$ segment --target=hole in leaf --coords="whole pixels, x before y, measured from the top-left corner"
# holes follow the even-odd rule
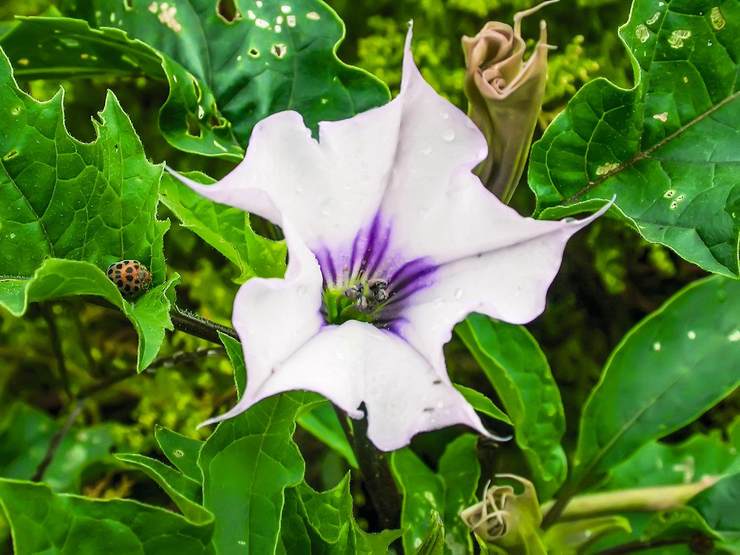
[[[198,138],[202,138],[202,130],[198,119],[194,114],[188,113],[186,118],[187,128],[187,135]]]
[[[132,10],[133,8],[133,1],[131,0],[123,0],[124,9],[128,11]]]
[[[215,102],[211,104],[209,118],[209,125],[213,128],[221,128],[226,126],[226,120],[222,117],[218,111]]]
[[[18,151],[15,149],[11,149],[10,151],[5,154],[2,158],[3,161],[8,161],[14,158],[18,155]]]
[[[283,58],[287,52],[287,48],[286,44],[278,43],[273,45],[271,49],[271,53],[278,58]]]
[[[217,13],[221,18],[228,23],[231,23],[242,18],[241,13],[236,5],[235,0],[219,0],[217,6]]]
[[[260,53],[258,49],[253,47],[248,50],[248,55],[253,58],[256,58],[260,56]]]

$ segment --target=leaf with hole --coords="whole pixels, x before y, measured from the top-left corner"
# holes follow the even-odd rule
[[[630,55],[636,83],[633,89],[621,89],[601,78],[584,85],[532,149],[528,184],[535,193],[540,217],[557,218],[597,207],[616,194],[616,203],[610,213],[630,223],[646,240],[668,246],[682,257],[711,272],[737,277],[740,272],[740,183],[737,178],[740,161],[740,83],[737,78],[740,60],[740,2],[736,0],[634,0],[629,20],[619,31]]]

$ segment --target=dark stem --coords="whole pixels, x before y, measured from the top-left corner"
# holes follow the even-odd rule
[[[74,398],[70,388],[69,378],[62,345],[58,327],[50,305],[41,303],[40,310],[49,330],[52,349],[56,358],[59,375],[64,391],[68,399]]]
[[[238,335],[234,329],[209,320],[189,311],[184,310],[174,305],[170,313],[170,316],[174,326],[178,330],[209,341],[220,344],[221,342],[218,335],[218,332],[228,335],[238,340]]]
[[[237,333],[233,328],[219,324],[215,322],[202,317],[192,312],[173,305],[170,312],[170,316],[175,329],[196,337],[220,344],[222,344],[218,336],[218,332],[228,335],[238,340],[239,338]],[[111,309],[118,310],[115,306],[102,299],[92,296],[85,298],[88,302]]]
[[[70,430],[75,421],[80,414],[83,408],[83,401],[77,400],[74,404],[72,410],[66,419],[61,429],[57,431],[51,439],[44,457],[36,469],[34,474],[30,480],[35,482],[42,480],[44,474],[53,460],[54,456],[62,442]]]
[[[367,417],[360,420],[353,420],[352,430],[350,430],[347,420],[347,416],[339,409],[335,408],[340,421],[348,437],[352,441],[362,476],[366,485],[366,489],[379,518],[379,522],[383,529],[397,528],[399,524],[401,500],[389,467],[386,453],[379,451],[367,437]]]

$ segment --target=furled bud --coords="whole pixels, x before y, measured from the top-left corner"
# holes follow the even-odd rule
[[[505,478],[517,481],[523,486],[523,491],[517,495],[510,485],[486,487],[481,501],[461,512],[460,517],[466,524],[484,542],[504,549],[510,554],[544,555],[546,551],[539,535],[539,528],[542,518],[536,491],[531,482],[519,476],[507,474],[498,474],[496,478]]]
[[[525,61],[526,44],[521,35],[521,20],[542,7],[558,0],[548,0],[531,9],[517,13],[514,17],[514,27],[500,22],[488,22],[475,37],[463,37],[462,41],[466,62],[465,93],[469,102],[469,115],[486,137],[489,149],[487,158],[476,168],[476,172],[486,186],[504,202],[508,203],[522,175],[544,94],[547,75],[547,36],[545,21],[540,22],[540,37],[531,56]]]

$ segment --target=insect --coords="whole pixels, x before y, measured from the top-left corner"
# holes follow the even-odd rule
[[[124,260],[110,265],[107,270],[107,275],[110,280],[114,282],[123,296],[127,298],[133,298],[150,288],[152,281],[151,274],[146,266],[135,260]]]

